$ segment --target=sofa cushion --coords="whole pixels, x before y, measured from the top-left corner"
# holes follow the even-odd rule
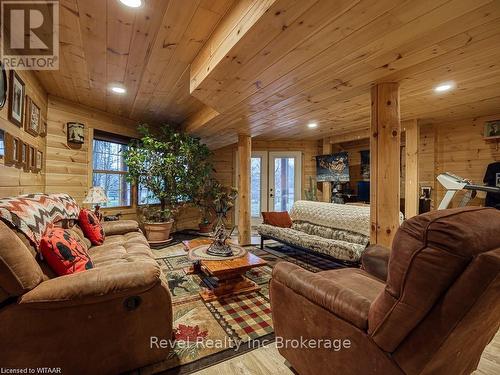
[[[369,242],[369,237],[365,235],[350,231],[339,229],[332,228],[319,225],[313,224],[306,222],[294,222],[292,226],[293,229],[304,232],[310,235],[314,235],[326,238],[338,240],[347,242],[354,243],[366,246]]]
[[[83,245],[75,238],[71,234],[70,230],[59,228],[52,228],[42,237],[40,246],[43,257],[56,274],[60,276],[83,271],[93,268],[93,264]]]
[[[362,254],[365,249],[365,245],[357,244],[339,240],[330,239],[314,235],[310,235],[292,228],[281,228],[265,224],[258,225],[258,233],[264,236],[270,237],[288,244],[328,255],[337,259],[355,262],[359,261]]]
[[[42,282],[44,278],[42,271],[34,257],[15,232],[2,221],[0,223],[0,302],[11,296],[19,296],[32,289]]]
[[[105,236],[104,231],[100,222],[96,215],[88,209],[83,208],[80,212],[79,217],[79,224],[83,232],[93,245],[100,245],[104,242]]]
[[[272,225],[278,227],[286,228],[290,228],[292,225],[292,221],[287,211],[283,211],[285,212],[262,212],[263,220],[264,224]]]
[[[151,262],[155,263],[151,250],[144,235],[139,232],[133,232],[122,235],[113,235],[107,237],[102,245],[89,248],[89,254],[96,268],[103,267],[119,262],[142,261]]]

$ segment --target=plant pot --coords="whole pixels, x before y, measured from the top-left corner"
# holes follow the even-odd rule
[[[168,242],[170,238],[170,234],[174,221],[175,220],[171,220],[167,222],[155,223],[144,223],[144,227],[146,234],[147,240],[152,243]]]
[[[210,233],[212,231],[212,227],[213,227],[212,223],[208,223],[204,224],[205,223],[199,223],[199,233]]]

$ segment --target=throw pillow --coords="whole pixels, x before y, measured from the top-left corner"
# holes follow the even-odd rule
[[[83,247],[71,234],[69,230],[55,227],[56,228],[49,228],[41,239],[40,248],[42,255],[52,270],[59,276],[75,273],[93,268],[93,264],[88,254]]]
[[[90,241],[94,245],[100,245],[104,242],[105,236],[102,226],[100,222],[94,213],[88,209],[83,208],[85,209],[81,209],[79,216],[79,225],[82,230],[84,234]]]
[[[292,225],[292,221],[287,211],[283,211],[285,212],[262,212],[263,220],[264,224],[266,224],[278,227],[286,228],[290,228]]]

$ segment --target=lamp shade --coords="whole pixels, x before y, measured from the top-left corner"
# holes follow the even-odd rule
[[[106,203],[109,201],[108,200],[105,193],[104,188],[96,186],[98,187],[93,187],[89,190],[87,195],[83,201],[83,203],[94,204]]]

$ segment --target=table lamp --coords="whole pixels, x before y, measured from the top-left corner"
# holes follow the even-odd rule
[[[95,210],[94,212],[97,217],[101,222],[102,218],[102,214],[100,212],[100,206],[99,204],[108,202],[105,192],[103,188],[98,186],[93,186],[95,187],[90,188],[87,195],[83,201],[83,203],[92,204],[96,205],[95,206]]]

